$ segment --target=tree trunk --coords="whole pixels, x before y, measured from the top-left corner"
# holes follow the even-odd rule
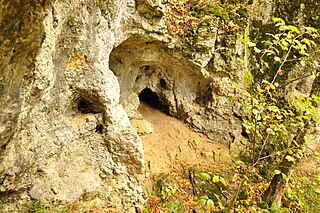
[[[271,182],[268,187],[263,196],[263,201],[264,201],[271,207],[272,205],[276,205],[277,207],[281,207],[282,201],[281,203],[283,193],[287,183],[287,177],[288,177],[292,174],[294,170],[294,166],[299,162],[300,158],[297,158],[293,161],[288,161],[285,156],[289,155],[287,151],[278,167],[278,170],[282,172],[279,174],[275,174]],[[303,144],[305,144],[304,136],[308,133],[309,125],[310,124],[306,123],[303,128],[297,130],[295,137],[294,137],[293,141],[296,141],[296,143],[291,143],[292,145],[291,150],[296,150],[302,147]]]
[[[275,174],[272,180],[264,194],[263,199],[269,206],[275,205],[280,208],[283,193],[286,186],[286,178],[284,177],[288,177],[290,175],[293,165],[293,163],[289,162],[284,158],[280,164],[279,169],[282,172],[279,174]]]

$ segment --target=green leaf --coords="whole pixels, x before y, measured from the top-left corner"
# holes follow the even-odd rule
[[[213,193],[213,197],[214,196],[218,199],[216,200],[220,200],[219,195],[215,193]]]
[[[318,33],[317,29],[316,29],[312,27],[304,27],[307,31],[309,33],[314,34],[318,34]]]
[[[240,160],[236,160],[235,163],[235,164],[242,165],[244,164],[244,162]]]
[[[214,176],[212,179],[212,180],[214,183],[218,183],[220,181],[220,177],[218,176]]]
[[[227,184],[227,183],[224,178],[220,177],[220,181],[225,187]]]
[[[248,43],[247,41],[247,45],[250,47],[255,47],[257,45],[254,43],[249,41]]]
[[[276,56],[275,55],[274,60],[278,62],[281,61],[281,58],[280,58]]]
[[[208,200],[210,198],[206,195],[203,195],[199,198],[201,199]]]
[[[284,158],[288,161],[291,162],[293,162],[295,160],[292,156],[288,155]]]
[[[288,26],[285,25],[278,25],[278,26],[281,26],[279,27],[279,30],[281,30],[281,31],[286,31],[286,30],[289,30]],[[277,25],[276,25],[277,26]]]
[[[230,102],[234,102],[235,98],[234,96],[228,96],[229,103]]]
[[[300,34],[300,30],[296,27],[291,25],[288,25],[288,30],[289,30],[298,34]]]
[[[256,47],[254,47],[254,51],[257,53],[261,53],[262,51]]]
[[[281,174],[281,171],[279,170],[274,170],[274,174],[277,174],[275,175],[280,174]]]
[[[246,37],[242,39],[241,40],[242,43],[246,43],[250,41],[251,40],[247,37]]]
[[[288,176],[283,173],[281,173],[281,174],[284,179],[288,178],[286,177]]]
[[[275,201],[273,204],[272,202],[271,208],[271,212],[278,212],[279,207],[278,206]]]
[[[278,26],[285,25],[285,21],[283,19],[279,18],[273,18],[274,23],[278,23],[275,25]]]
[[[291,188],[289,187],[287,190],[287,194],[291,195],[293,192]]]
[[[248,70],[244,72],[244,77],[248,84],[253,84],[254,82],[254,78],[252,74],[249,70]]]
[[[288,47],[289,45],[289,43],[285,40],[281,40],[281,43],[284,47]]]
[[[280,112],[279,108],[276,106],[268,106],[267,109],[272,112],[277,112],[275,113]]]
[[[267,128],[266,131],[267,133],[272,135],[276,135],[276,134],[273,129],[269,128]]]
[[[314,41],[306,38],[303,38],[301,41],[301,42],[306,44],[311,48],[313,46],[315,46],[316,48],[317,45]]]
[[[205,205],[207,201],[206,199],[201,199],[198,201],[200,205]]]
[[[201,180],[206,181],[210,180],[211,178],[211,176],[207,173],[200,173],[199,176]]]
[[[255,107],[253,110],[252,108],[252,112],[254,115],[258,115],[259,113],[259,112]]]
[[[208,199],[210,200],[207,200],[207,205],[211,207],[214,206],[214,201],[212,199]]]

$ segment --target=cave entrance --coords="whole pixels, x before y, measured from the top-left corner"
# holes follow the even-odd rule
[[[142,102],[153,108],[161,110],[163,112],[164,112],[169,115],[169,110],[168,106],[164,105],[160,99],[159,98],[157,94],[150,89],[148,88],[143,89],[139,95],[140,104]]]

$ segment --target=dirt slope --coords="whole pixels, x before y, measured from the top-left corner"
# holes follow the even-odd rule
[[[225,145],[219,144],[209,140],[207,137],[200,133],[195,132],[185,125],[184,123],[177,119],[167,115],[158,109],[150,107],[150,106],[142,102],[139,107],[139,111],[142,115],[143,119],[151,123],[153,127],[153,132],[147,135],[141,136],[145,153],[146,175],[147,179],[146,184],[148,190],[151,190],[152,180],[153,177],[161,173],[168,173],[174,166],[176,162],[187,162],[192,165],[220,163],[224,163],[231,162],[228,149]]]

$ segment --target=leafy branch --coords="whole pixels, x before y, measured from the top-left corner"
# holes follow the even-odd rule
[[[301,80],[308,77],[319,77],[319,62],[313,56],[319,52],[318,44],[316,42],[320,35],[317,29],[310,27],[303,27],[300,31],[296,26],[288,25],[280,18],[274,18],[275,25],[278,29],[279,33],[275,34],[268,33],[269,39],[258,44],[252,42],[248,37],[242,40],[252,51],[251,60],[254,64],[251,71],[245,73],[245,77],[250,87],[245,93],[249,101],[244,107],[248,114],[247,118],[243,118],[243,125],[248,136],[248,141],[253,144],[251,150],[252,154],[251,162],[254,167],[260,165],[264,168],[278,167],[279,174],[275,174],[274,178],[265,194],[265,198],[269,204],[274,202],[280,195],[271,194],[282,192],[284,188],[284,184],[283,177],[287,176],[295,163],[303,156],[303,148],[305,145],[304,135],[308,134],[308,130],[312,123],[319,122],[319,116],[320,98],[314,95],[306,94],[303,96],[294,96],[288,99],[283,89],[294,82]],[[290,80],[283,78],[279,79],[279,77],[288,77],[289,71],[284,72],[284,66],[292,70],[298,62],[300,67],[305,67],[307,63],[309,68],[314,68],[311,72]],[[279,176],[280,172],[284,176]],[[277,191],[274,187],[278,187]]]

